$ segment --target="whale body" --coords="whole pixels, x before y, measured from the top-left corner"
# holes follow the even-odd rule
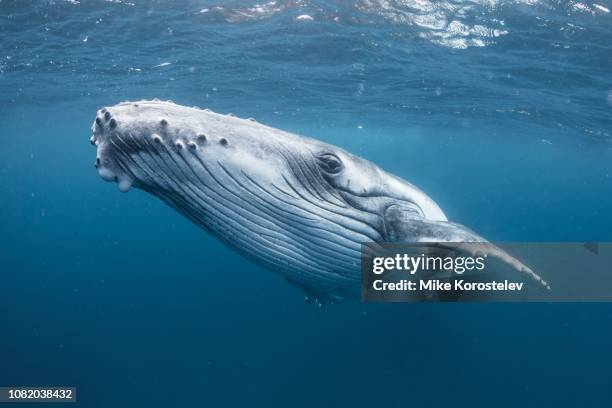
[[[92,129],[91,143],[97,148],[96,167],[102,179],[117,182],[121,192],[136,187],[154,195],[243,255],[268,269],[278,272],[290,282],[316,298],[358,297],[360,292],[360,266],[361,244],[365,242],[483,242],[482,253],[507,263],[522,275],[548,286],[540,277],[523,264],[462,225],[449,222],[440,207],[422,191],[407,181],[386,172],[370,162],[333,145],[266,126],[255,121],[158,100],[121,103],[98,110]]]

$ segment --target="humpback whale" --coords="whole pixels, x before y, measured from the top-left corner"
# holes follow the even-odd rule
[[[463,242],[482,242],[482,253],[502,261],[522,276],[548,287],[546,282],[525,265],[464,226],[449,221],[440,207],[425,193],[407,181],[386,172],[372,163],[333,145],[266,126],[255,121],[158,100],[121,103],[98,110],[92,128],[91,142],[97,150],[95,165],[100,176],[106,181],[115,181],[123,193],[134,187],[154,195],[243,255],[268,269],[278,272],[290,282],[316,297],[358,297],[360,292],[360,267],[361,245],[365,242],[414,242],[418,243]]]

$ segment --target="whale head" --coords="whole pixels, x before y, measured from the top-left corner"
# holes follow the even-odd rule
[[[360,249],[363,242],[396,241],[481,240],[467,229],[448,222],[445,215],[435,202],[415,186],[344,150],[317,140],[274,129],[251,120],[155,100],[123,103],[99,109],[93,124],[91,142],[97,147],[96,168],[103,179],[117,182],[120,190],[126,192],[133,186],[157,196],[194,222],[257,263],[279,272],[301,287],[314,287],[327,292],[341,294],[346,290],[358,290]]]
[[[340,148],[312,139],[295,135],[262,125],[250,119],[243,119],[161,101],[139,101],[100,109],[92,126],[91,143],[97,147],[96,166],[99,174],[105,181],[116,181],[121,192],[126,192],[134,186],[164,197],[179,194],[185,199],[190,195],[205,194],[208,198],[238,195],[242,198],[261,196],[265,191],[274,195],[282,194],[285,200],[313,210],[324,207],[329,211],[336,207],[383,216],[388,209],[399,207],[431,220],[446,221],[445,215],[435,202],[415,186],[388,173],[366,160],[353,155]]]

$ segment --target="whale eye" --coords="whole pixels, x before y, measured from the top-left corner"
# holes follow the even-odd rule
[[[333,174],[337,174],[342,170],[343,166],[342,161],[335,154],[329,153],[324,153],[317,156],[317,161],[320,168],[327,173]]]

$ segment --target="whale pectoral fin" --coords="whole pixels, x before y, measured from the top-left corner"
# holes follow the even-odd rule
[[[410,208],[406,209],[399,207],[389,207],[385,214],[385,227],[387,234],[387,239],[392,242],[419,243],[430,253],[434,252],[454,255],[485,256],[489,259],[499,263],[499,268],[508,267],[522,276],[538,283],[549,291],[550,285],[531,269],[520,261],[502,249],[493,244],[488,242],[474,232],[460,224],[443,221],[432,221],[415,214]],[[492,269],[496,265],[489,265]]]
[[[435,221],[427,219],[420,215],[417,209],[410,205],[390,205],[386,210],[384,216],[385,229],[387,234],[387,240],[391,242],[486,242],[486,240],[462,225],[446,221]]]

